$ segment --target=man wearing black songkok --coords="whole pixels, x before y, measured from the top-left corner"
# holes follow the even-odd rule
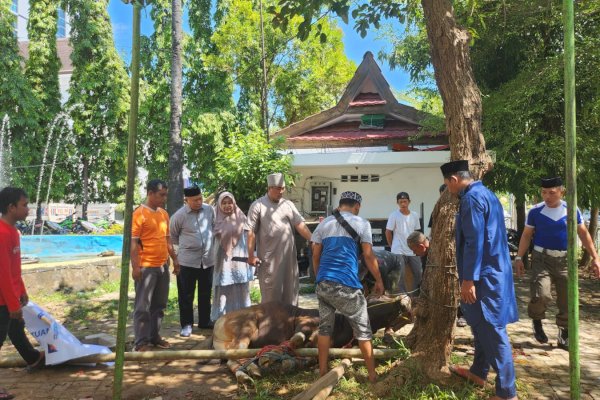
[[[515,259],[515,268],[519,276],[524,275],[524,266],[522,258],[529,248],[532,238],[534,247],[531,256],[531,298],[528,308],[528,316],[533,319],[534,338],[541,343],[547,343],[548,339],[542,324],[548,304],[552,299],[551,286],[554,281],[556,288],[558,313],[556,317],[556,323],[558,327],[558,347],[568,350],[568,290],[567,281],[568,277],[567,264],[567,204],[562,199],[565,191],[562,179],[558,177],[541,179],[541,195],[544,201],[534,206],[529,212],[525,227],[521,238],[517,255]],[[593,260],[591,267],[596,277],[600,276],[600,261],[593,242],[579,211],[577,209],[577,232],[582,244],[590,254]]]

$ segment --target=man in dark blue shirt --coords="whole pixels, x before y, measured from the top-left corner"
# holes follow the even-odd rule
[[[469,172],[468,161],[462,160],[447,163],[441,166],[444,182],[451,194],[460,196],[460,204],[456,224],[456,255],[461,297],[461,307],[465,318],[472,329],[475,349],[474,361],[469,370],[456,366],[451,366],[451,371],[480,386],[484,385],[491,365],[496,372],[496,395],[490,399],[516,399],[515,376],[511,345],[506,330],[506,324],[518,321],[518,312],[515,297],[503,210],[498,198],[479,181],[474,181]]]
[[[558,340],[558,347],[568,350],[568,310],[567,231],[567,204],[562,199],[565,191],[561,177],[541,179],[541,195],[544,201],[534,206],[529,212],[515,261],[515,268],[519,276],[524,275],[524,266],[522,258],[529,248],[532,238],[534,244],[531,260],[532,271],[531,276],[531,298],[528,308],[528,316],[533,319],[534,337],[539,343],[547,343],[548,339],[542,324],[548,304],[552,299],[551,286],[554,281],[556,286],[558,313],[556,317],[556,323],[559,329]],[[600,260],[596,252],[593,241],[578,210],[577,211],[577,233],[583,245],[587,250],[592,258],[592,271],[596,277],[600,276]]]

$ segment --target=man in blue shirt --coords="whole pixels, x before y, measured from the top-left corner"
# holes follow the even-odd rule
[[[474,181],[469,172],[468,161],[462,160],[447,163],[441,166],[444,182],[451,194],[460,196],[460,203],[456,223],[456,255],[461,297],[461,306],[463,314],[473,333],[475,350],[474,361],[469,370],[456,366],[451,366],[451,371],[480,386],[484,386],[490,366],[496,371],[496,395],[490,399],[516,399],[515,375],[511,347],[505,325],[519,320],[513,284],[512,271],[502,206],[496,196],[479,181]]]
[[[313,249],[313,266],[317,282],[316,292],[318,297],[320,319],[318,341],[319,367],[321,377],[327,373],[328,365],[328,358],[336,311],[347,317],[353,329],[354,336],[357,340],[367,367],[370,381],[376,382],[375,366],[371,342],[372,334],[367,309],[367,303],[362,291],[362,285],[358,277],[359,251],[360,246],[368,269],[376,280],[374,290],[375,294],[383,294],[384,288],[376,258],[373,253],[371,228],[369,222],[357,216],[363,199],[357,192],[348,192],[341,193],[337,216],[329,216],[319,224],[312,235]],[[350,226],[345,227],[337,220],[339,218]]]
[[[558,313],[555,318],[559,330],[558,339],[558,347],[568,350],[568,295],[567,240],[567,205],[562,199],[565,191],[561,177],[541,179],[541,195],[544,201],[536,205],[529,211],[525,227],[522,234],[515,262],[516,271],[519,276],[524,275],[524,266],[522,258],[526,253],[532,240],[534,245],[531,260],[532,269],[530,286],[531,290],[531,298],[528,308],[528,316],[533,319],[534,337],[539,343],[547,343],[548,339],[542,324],[548,304],[552,299],[551,286],[554,281],[556,286]],[[583,245],[587,250],[592,258],[592,271],[596,277],[600,276],[600,261],[592,239],[577,209],[577,233]]]

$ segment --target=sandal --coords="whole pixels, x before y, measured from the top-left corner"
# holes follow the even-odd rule
[[[6,389],[2,388],[0,388],[0,400],[10,400],[14,398],[15,396],[7,391]]]
[[[27,369],[28,372],[33,372],[42,368],[45,366],[45,352],[41,351],[38,360],[31,364],[27,365],[26,369]]]
[[[152,344],[156,347],[163,349],[170,349],[172,346],[169,342],[162,338],[160,338]]]
[[[484,387],[486,382],[484,379],[472,373],[467,369],[459,366],[451,365],[448,369],[454,374],[475,385],[480,387]]]

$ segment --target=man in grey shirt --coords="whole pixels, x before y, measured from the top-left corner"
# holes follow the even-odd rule
[[[194,320],[193,313],[193,305],[196,283],[198,284],[198,327],[202,329],[212,329],[212,324],[210,319],[212,280],[214,262],[212,249],[213,239],[214,211],[212,207],[203,203],[203,197],[199,187],[184,188],[185,204],[171,217],[170,226],[171,242],[179,247],[177,257],[180,264],[180,272],[177,277],[178,299],[180,314],[181,336],[190,337]]]

